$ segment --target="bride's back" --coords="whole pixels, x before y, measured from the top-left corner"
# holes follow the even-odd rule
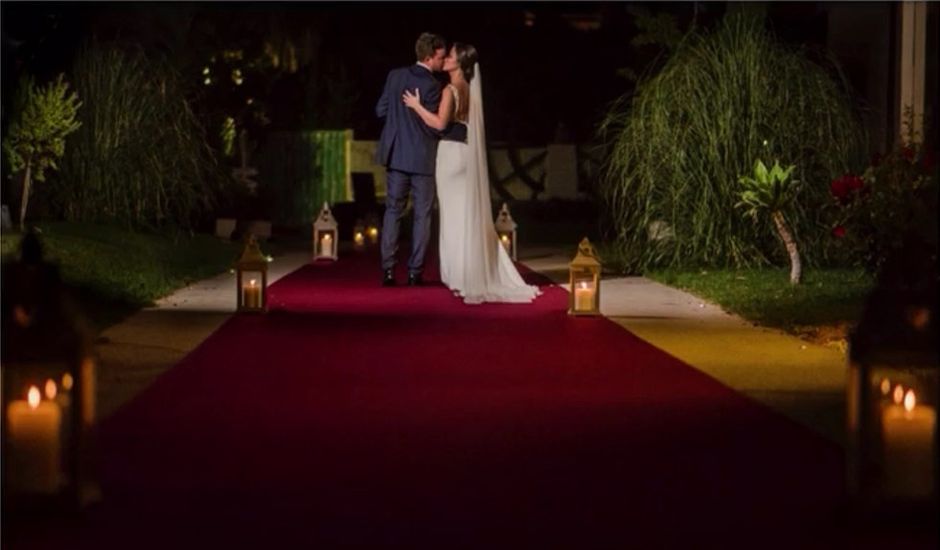
[[[468,122],[469,108],[469,97],[470,93],[469,86],[466,82],[459,82],[450,84],[455,95],[453,119],[466,124]]]

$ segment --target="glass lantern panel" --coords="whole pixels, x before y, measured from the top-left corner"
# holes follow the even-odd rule
[[[75,381],[66,362],[31,362],[4,365],[3,382],[5,417],[6,453],[4,457],[6,478],[13,493],[45,494],[50,495],[62,490],[69,480],[69,456],[71,435],[74,429],[73,406]]]
[[[506,250],[507,252],[512,253],[512,232],[498,232],[500,243]]]
[[[259,309],[263,306],[264,282],[263,273],[259,271],[242,271],[242,287],[240,291],[242,295],[242,301],[243,307],[251,309]]]
[[[594,275],[587,271],[582,271],[573,274],[573,309],[577,312],[587,312],[597,310],[597,292]]]
[[[316,244],[317,256],[326,257],[331,257],[335,255],[336,248],[337,244],[335,231],[329,230],[325,230],[323,231],[318,231]]]
[[[868,379],[870,400],[869,407],[870,424],[860,428],[871,430],[872,454],[869,459],[880,464],[880,482],[882,494],[889,499],[912,500],[928,499],[935,495],[936,485],[936,463],[938,459],[936,446],[937,414],[937,368],[905,368],[872,366]]]

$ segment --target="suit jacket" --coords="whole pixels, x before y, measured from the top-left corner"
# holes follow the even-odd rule
[[[376,113],[379,118],[385,118],[385,124],[376,151],[376,162],[390,169],[411,173],[429,175],[434,175],[439,136],[438,132],[427,126],[415,112],[407,107],[401,99],[405,90],[419,90],[422,104],[429,110],[436,113],[441,99],[441,87],[430,71],[422,66],[416,64],[411,66],[395,69],[388,74],[383,92],[376,106]]]

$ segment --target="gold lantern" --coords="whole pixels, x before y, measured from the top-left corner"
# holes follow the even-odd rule
[[[254,235],[250,233],[241,256],[236,264],[237,312],[264,312],[267,308],[267,275],[268,263],[267,259],[262,253]]]
[[[94,425],[95,403],[95,367],[91,334],[84,327],[78,314],[66,299],[56,267],[42,261],[41,245],[36,234],[31,231],[23,236],[20,261],[3,266],[2,336],[3,344],[0,359],[2,363],[2,423],[3,505],[15,509],[25,509],[42,512],[58,509],[74,509],[88,503],[97,490],[92,477],[90,428]]]
[[[600,284],[601,264],[592,245],[586,237],[579,244],[577,254],[569,265],[569,315],[600,315]]]
[[[498,215],[495,225],[496,231],[501,244],[506,250],[513,261],[517,261],[517,225],[509,212],[508,205],[504,203]]]
[[[325,202],[318,216],[313,225],[313,260],[325,259],[334,260],[338,259],[338,225],[330,210],[328,203]]]
[[[936,301],[936,255],[929,261],[933,266],[919,267],[909,264],[932,256],[907,249],[882,273],[857,326],[850,337],[847,396],[847,484],[851,495],[867,510],[890,514],[901,510],[905,515],[920,512],[933,518],[938,500],[938,450],[940,443],[937,421],[937,411],[940,404],[940,384],[938,380],[938,331]]]
[[[354,248],[357,250],[361,250],[365,248],[366,230],[365,226],[361,220],[357,220],[354,226],[353,231],[353,238]]]

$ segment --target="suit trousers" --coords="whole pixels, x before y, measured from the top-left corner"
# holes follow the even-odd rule
[[[411,253],[408,263],[409,274],[421,274],[424,268],[425,258],[430,238],[432,209],[435,193],[435,179],[433,175],[408,173],[392,169],[387,169],[387,188],[386,203],[381,240],[382,269],[393,269],[396,264],[399,245],[400,222],[404,214],[410,192],[413,200],[414,219],[413,224]]]

